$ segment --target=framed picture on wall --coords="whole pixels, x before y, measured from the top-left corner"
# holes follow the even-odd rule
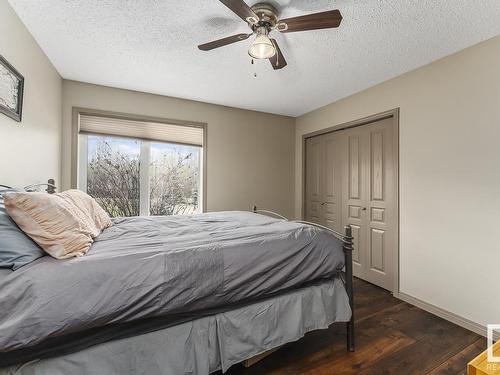
[[[4,57],[0,55],[0,112],[10,117],[16,121],[20,122],[22,118],[22,109],[24,85],[24,78]]]

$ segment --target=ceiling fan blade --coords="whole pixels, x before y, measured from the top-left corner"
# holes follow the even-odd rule
[[[342,16],[339,10],[332,10],[313,14],[295,17],[280,20],[276,26],[277,30],[283,33],[292,32],[331,28],[335,28],[339,26],[342,20]]]
[[[253,10],[242,0],[219,0],[243,20],[252,24],[258,23],[259,18]]]
[[[247,34],[243,33],[241,33],[214,41],[203,44],[198,46],[199,49],[205,51],[211,50],[217,48],[230,44],[244,40],[248,39],[251,34],[252,36],[252,33]]]
[[[276,51],[275,55],[270,58],[269,59],[274,70],[276,70],[284,68],[287,64],[287,63],[275,39],[271,39],[272,42],[276,50]]]

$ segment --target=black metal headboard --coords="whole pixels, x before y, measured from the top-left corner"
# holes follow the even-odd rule
[[[56,192],[56,188],[57,188],[55,184],[55,180],[53,179],[49,179],[47,185],[46,192],[50,194],[52,194]]]
[[[37,183],[26,186],[23,189],[27,191],[34,191],[33,189],[40,186],[44,186],[48,187],[44,190],[48,193],[51,194],[55,193],[57,188],[55,184],[55,180],[53,179],[49,179],[47,183]],[[0,187],[8,188],[12,188],[13,187],[1,184],[0,183]]]

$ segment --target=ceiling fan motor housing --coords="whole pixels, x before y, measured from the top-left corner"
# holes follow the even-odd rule
[[[278,20],[278,11],[271,4],[265,3],[258,3],[251,7],[251,8],[259,18],[258,23],[249,23],[249,27],[250,26],[254,32],[261,27],[265,27],[269,31],[274,28]]]

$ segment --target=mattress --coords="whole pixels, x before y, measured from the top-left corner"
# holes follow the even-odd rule
[[[40,360],[0,369],[0,375],[41,375],[92,374],[121,375],[133,374],[166,375],[182,374],[205,375],[220,369],[225,371],[233,365],[268,350],[299,339],[307,332],[328,327],[331,323],[349,321],[351,314],[348,298],[342,283],[338,278],[295,290],[246,306],[196,319],[157,331],[96,345],[78,352],[54,358]]]
[[[302,285],[313,280],[333,277],[344,265],[342,242],[327,232],[307,225],[289,222],[247,212],[220,212],[189,216],[145,217],[122,218],[114,220],[114,225],[99,236],[86,256],[62,261],[44,257],[0,279],[0,366],[19,349],[42,347],[49,339],[59,339],[93,329],[157,318],[165,319],[182,314],[264,297]]]

